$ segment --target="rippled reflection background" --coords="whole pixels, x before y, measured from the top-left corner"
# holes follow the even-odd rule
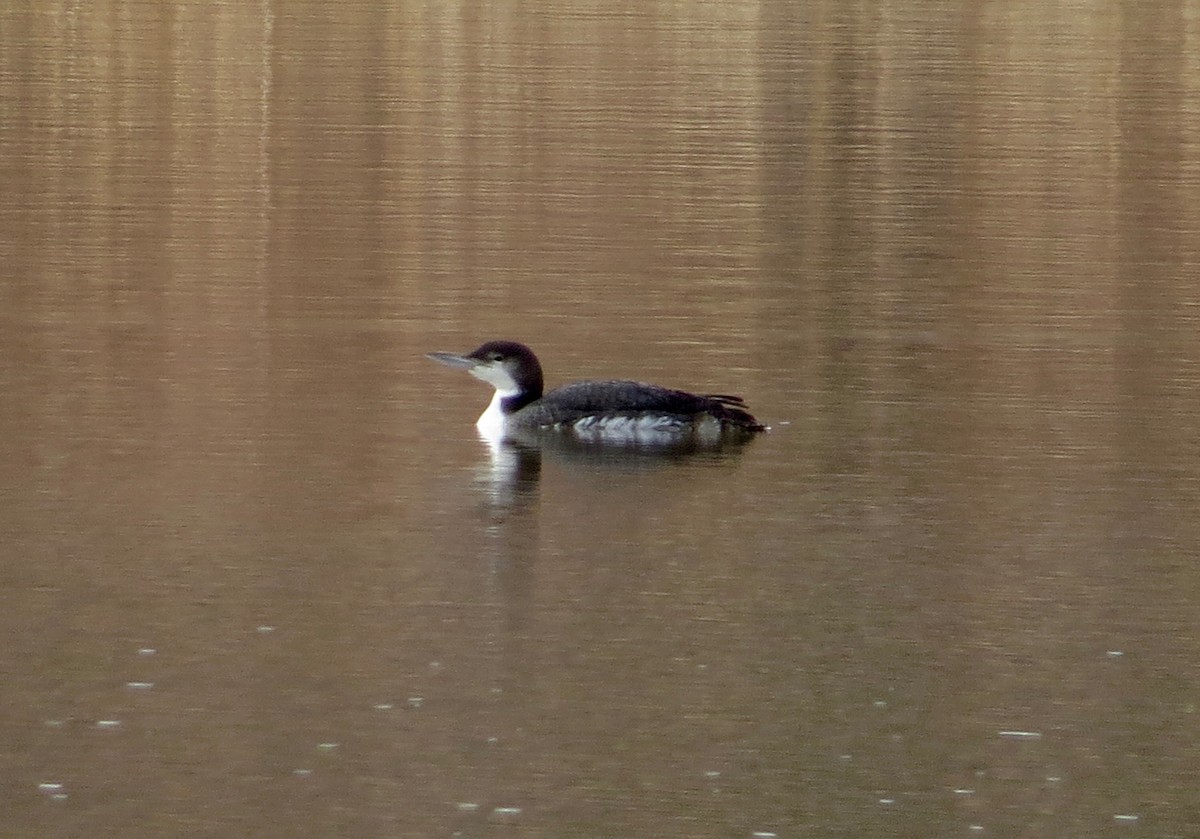
[[[0,673],[0,808],[10,835],[475,836],[1185,836],[1200,820],[1197,737],[1200,285],[1200,15],[1190,3],[606,3],[18,2],[0,8]],[[494,458],[473,435],[487,389],[422,358],[504,336],[533,344],[552,380],[622,376],[744,396],[774,431],[743,451],[687,459],[573,458],[549,451]]]

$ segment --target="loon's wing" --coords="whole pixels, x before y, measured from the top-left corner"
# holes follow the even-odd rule
[[[527,421],[532,425],[543,426],[572,422],[586,416],[607,415],[632,415],[646,413],[659,413],[687,417],[705,413],[737,427],[757,431],[763,428],[749,412],[740,397],[720,394],[699,395],[634,381],[586,381],[561,386],[525,408],[529,413]]]

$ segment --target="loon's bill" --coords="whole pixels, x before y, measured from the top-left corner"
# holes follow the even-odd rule
[[[481,432],[490,437],[545,430],[568,431],[582,440],[605,442],[665,443],[691,439],[714,443],[727,439],[744,439],[767,429],[753,417],[740,397],[721,394],[700,395],[633,381],[583,381],[565,385],[545,393],[541,364],[528,346],[512,341],[490,341],[466,355],[431,351],[426,356],[445,365],[464,370],[496,389],[492,401],[476,423]]]

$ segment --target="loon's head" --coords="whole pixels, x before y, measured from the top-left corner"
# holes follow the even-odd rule
[[[500,409],[505,413],[511,413],[542,396],[544,386],[541,366],[535,354],[526,345],[511,341],[492,341],[482,345],[467,355],[460,355],[443,352],[433,352],[426,354],[429,358],[452,367],[466,370],[473,376],[495,387]]]

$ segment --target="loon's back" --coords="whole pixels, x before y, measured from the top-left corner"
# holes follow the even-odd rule
[[[639,382],[619,381],[584,381],[561,386],[517,411],[509,417],[509,422],[517,429],[551,428],[570,431],[587,438],[676,435],[695,433],[714,434],[751,434],[764,429],[749,412],[739,397],[724,395],[699,395]]]

